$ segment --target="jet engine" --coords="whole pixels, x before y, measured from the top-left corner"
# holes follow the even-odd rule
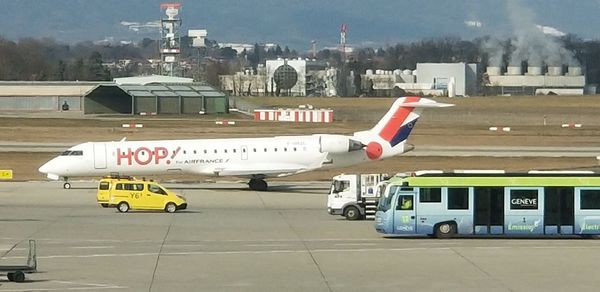
[[[349,137],[341,135],[319,135],[319,145],[321,153],[343,153],[360,150],[367,146],[360,142],[349,138]]]

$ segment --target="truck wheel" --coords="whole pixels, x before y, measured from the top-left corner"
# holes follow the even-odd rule
[[[14,274],[13,272],[9,272],[8,274],[7,272],[7,279],[12,282],[13,280],[14,282]]]
[[[177,209],[176,205],[175,204],[170,202],[171,203],[168,203],[165,207],[165,211],[169,213],[174,213]]]
[[[16,271],[18,272],[14,272],[14,276],[13,277],[15,282],[16,282],[20,283],[25,281],[25,276],[24,272],[20,271]]]
[[[63,185],[63,188],[66,189],[70,189],[71,188],[71,184],[67,182],[66,181]]]
[[[122,213],[128,212],[129,208],[130,208],[128,204],[129,203],[124,202],[120,202],[117,206],[118,211]]]
[[[358,209],[354,206],[348,206],[344,211],[344,216],[345,216],[347,220],[355,220],[359,219],[361,215]]]
[[[434,233],[435,237],[440,238],[451,238],[456,232],[456,225],[452,223],[448,222],[444,222],[444,223],[439,224],[435,229]]]

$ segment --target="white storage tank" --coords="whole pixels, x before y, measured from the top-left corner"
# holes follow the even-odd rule
[[[522,70],[521,66],[508,66],[507,69],[507,75],[522,75]]]
[[[487,67],[486,71],[489,76],[497,76],[501,75],[501,68],[499,67],[494,66],[490,66],[488,67]]]
[[[578,76],[582,75],[582,68],[579,66],[569,66],[568,69],[568,75],[573,76]]]
[[[532,75],[537,76],[542,75],[542,67],[538,66],[529,66],[528,65],[527,70],[528,75]]]
[[[551,76],[559,76],[563,75],[563,70],[562,66],[548,66],[548,75]]]

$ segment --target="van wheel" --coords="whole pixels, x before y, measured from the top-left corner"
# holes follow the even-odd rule
[[[345,216],[347,220],[355,220],[359,219],[361,215],[360,214],[359,209],[354,206],[348,206],[344,211],[344,216]]]
[[[13,280],[14,282],[14,272],[10,272],[8,273],[7,274],[7,279],[12,282]]]
[[[118,211],[122,213],[124,213],[128,212],[130,208],[128,204],[129,203],[124,202],[120,202],[117,206]]]
[[[452,223],[448,222],[447,222],[437,225],[434,232],[435,237],[440,238],[451,238],[456,232],[456,225]]]
[[[165,207],[165,211],[169,213],[174,213],[177,209],[176,205],[173,203],[168,203]]]

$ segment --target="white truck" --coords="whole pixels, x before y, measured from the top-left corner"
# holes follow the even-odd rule
[[[385,187],[385,181],[390,177],[386,174],[342,174],[334,177],[328,197],[327,205],[329,214],[334,215],[342,215],[348,220],[369,219],[373,219],[375,214],[379,197]]]

